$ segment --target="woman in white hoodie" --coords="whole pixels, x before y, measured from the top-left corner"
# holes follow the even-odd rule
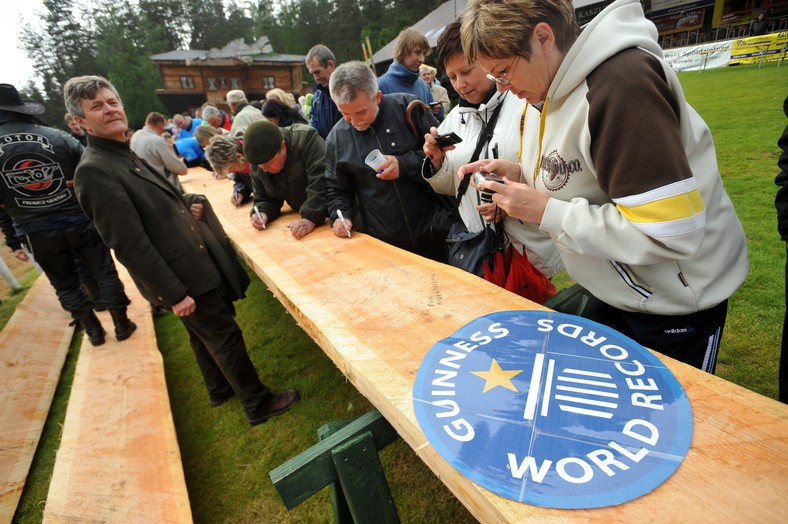
[[[731,295],[742,284],[749,270],[745,235],[719,176],[714,146],[708,127],[687,103],[677,77],[663,59],[655,26],[645,18],[639,0],[616,0],[581,30],[576,24],[571,0],[472,0],[463,18],[462,42],[468,61],[477,60],[501,91],[508,91],[541,109],[539,137],[531,144],[536,150],[521,157],[533,162],[482,161],[459,169],[460,176],[470,170],[493,171],[512,180],[503,185],[484,182],[480,185],[497,192],[492,199],[511,216],[536,224],[555,239],[569,274],[598,300],[587,316],[622,331],[642,344],[712,373]]]

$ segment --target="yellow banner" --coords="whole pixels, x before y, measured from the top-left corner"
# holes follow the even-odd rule
[[[772,61],[777,61],[781,58],[785,58],[786,52],[788,49],[788,32],[781,32],[758,36],[735,40],[733,43],[729,65],[746,64],[753,64]]]

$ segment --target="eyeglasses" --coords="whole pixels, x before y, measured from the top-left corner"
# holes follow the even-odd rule
[[[486,74],[486,78],[493,81],[498,84],[503,85],[501,86],[509,85],[511,81],[509,78],[506,78],[516,66],[517,62],[519,61],[520,55],[517,55],[516,57],[507,69],[508,70],[499,77],[496,77],[489,73]]]

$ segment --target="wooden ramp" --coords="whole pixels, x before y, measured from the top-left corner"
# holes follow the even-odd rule
[[[182,181],[190,192],[206,194],[241,254],[304,329],[366,398],[367,397],[458,499],[482,522],[685,522],[692,519],[713,522],[782,522],[788,514],[788,406],[660,355],[684,387],[691,401],[695,422],[692,447],[677,472],[651,493],[620,506],[588,510],[554,510],[523,504],[494,495],[459,474],[432,447],[419,427],[412,404],[412,389],[418,367],[432,345],[475,318],[495,311],[541,308],[535,304],[452,267],[432,262],[356,233],[351,240],[337,238],[326,224],[298,242],[292,238],[286,226],[294,215],[280,217],[264,231],[254,231],[248,220],[249,206],[237,209],[230,205],[231,182],[213,180],[208,172],[196,167]]]
[[[44,514],[44,522],[163,523],[186,523],[192,521],[191,513],[176,435],[171,414],[161,355],[158,351],[149,304],[140,295],[124,268],[116,264],[131,302],[128,315],[139,326],[130,339],[120,342],[115,341],[111,318],[107,312],[98,315],[108,333],[105,345],[93,347],[85,337],[77,364],[60,446],[57,456]]]
[[[51,285],[46,277],[39,277],[0,333],[0,522],[10,522],[17,508],[27,475],[41,435],[74,331],[69,314],[61,308]]]

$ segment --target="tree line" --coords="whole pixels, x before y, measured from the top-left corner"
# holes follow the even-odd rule
[[[98,74],[109,78],[120,91],[131,127],[140,128],[148,111],[166,112],[154,91],[161,87],[158,71],[149,56],[178,49],[205,49],[220,48],[239,37],[249,44],[266,35],[276,53],[305,54],[313,44],[323,43],[333,50],[339,62],[363,58],[362,42],[368,37],[375,51],[395,38],[401,29],[416,22],[441,4],[443,0],[141,0],[126,2],[111,0],[94,0],[89,3],[70,0],[43,0],[44,9],[37,24],[26,22],[23,45],[34,64],[36,82],[30,82],[21,89],[23,97],[41,102],[48,109],[42,117],[48,124],[63,128],[62,86],[71,76]]]

